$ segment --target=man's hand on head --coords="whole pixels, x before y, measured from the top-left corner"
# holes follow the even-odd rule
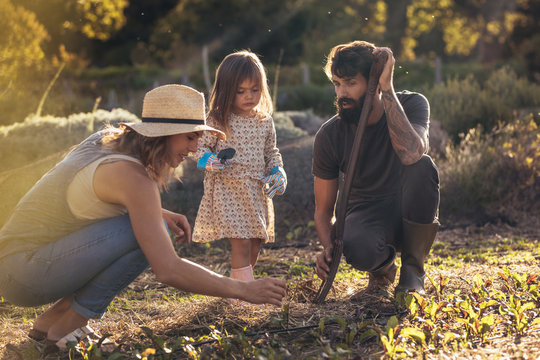
[[[386,52],[388,55],[388,57],[383,70],[379,79],[379,86],[382,91],[393,90],[393,74],[395,62],[395,57],[394,59],[393,53],[390,48],[386,47],[382,47],[374,50],[373,53],[374,56],[382,52]]]

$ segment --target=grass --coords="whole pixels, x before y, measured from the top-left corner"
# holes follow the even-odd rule
[[[538,219],[530,219],[517,227],[495,224],[441,230],[427,265],[426,298],[411,296],[396,302],[387,294],[365,294],[361,302],[353,303],[348,299],[367,285],[367,275],[342,263],[333,288],[324,304],[316,305],[310,302],[320,283],[313,272],[314,257],[319,250],[314,232],[306,231],[303,238],[294,239],[304,246],[264,247],[256,268],[257,277],[265,273],[288,281],[288,296],[281,307],[237,307],[222,299],[190,294],[159,284],[149,270],[143,274],[113,301],[103,319],[90,324],[102,334],[109,334],[120,346],[119,352],[110,358],[149,359],[281,359],[294,358],[317,359],[323,358],[340,359],[365,358],[489,359],[495,357],[503,359],[531,358],[540,352],[540,325],[537,319],[540,300],[538,285],[540,249]],[[33,319],[46,308],[22,308],[0,301],[0,359],[39,359],[39,347],[25,336]],[[180,255],[201,263],[223,274],[228,274],[230,249],[226,240],[210,244],[194,244],[177,249]],[[58,359],[100,358],[95,351],[78,349],[60,355]]]

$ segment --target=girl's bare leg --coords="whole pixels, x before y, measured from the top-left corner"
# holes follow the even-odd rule
[[[262,241],[261,239],[230,239],[232,252],[231,259],[231,278],[246,281],[254,280],[253,273],[253,267],[257,261]],[[233,303],[244,305],[247,303],[242,303],[238,300],[234,299],[228,299]]]
[[[251,239],[250,259],[250,263],[253,268],[257,262],[261,247],[263,242],[262,239]]]
[[[250,265],[251,247],[251,239],[230,239],[231,247],[231,268],[236,269],[245,267]]]

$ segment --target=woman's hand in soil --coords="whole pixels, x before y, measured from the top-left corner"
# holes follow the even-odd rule
[[[191,241],[191,228],[186,216],[163,209],[162,210],[162,216],[168,227],[170,232],[171,232],[175,235],[175,239],[174,239],[177,244],[190,243]]]
[[[282,300],[286,293],[286,283],[284,280],[273,278],[265,278],[246,282],[247,287],[243,299],[252,303],[258,304],[267,303],[279,306],[281,306]]]

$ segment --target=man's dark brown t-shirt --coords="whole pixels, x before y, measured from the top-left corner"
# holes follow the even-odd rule
[[[349,200],[374,199],[395,195],[399,190],[399,178],[402,165],[392,146],[388,129],[386,116],[384,113],[380,120],[375,124],[366,127],[361,143],[357,167],[350,194]],[[345,172],[354,141],[357,125],[344,122],[335,115],[322,125],[316,135],[313,149],[312,172],[315,177],[328,180],[339,178],[340,172]],[[421,94],[404,91],[396,94],[410,122],[428,129],[429,125],[429,104],[426,98]]]

